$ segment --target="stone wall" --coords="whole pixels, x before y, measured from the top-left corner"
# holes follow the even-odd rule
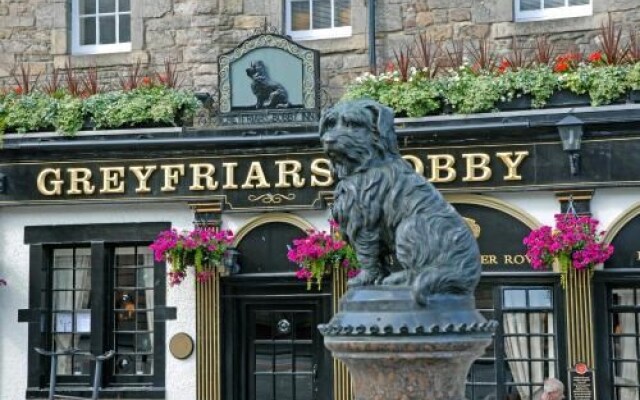
[[[79,67],[97,65],[104,71],[113,71],[106,79],[114,79],[115,74],[127,71],[124,67],[139,60],[151,69],[159,69],[166,58],[177,61],[186,86],[212,91],[217,83],[217,59],[220,54],[231,49],[255,30],[266,24],[282,28],[283,1],[245,0],[132,0],[132,51],[127,53],[92,56],[74,56],[70,58],[73,65]],[[378,66],[393,58],[393,49],[412,41],[415,35],[422,32],[440,40],[488,38],[499,51],[510,47],[513,36],[518,37],[524,47],[531,47],[533,35],[547,34],[559,51],[576,45],[585,50],[593,43],[599,27],[610,14],[614,21],[630,26],[640,24],[640,3],[636,0],[594,0],[594,16],[536,22],[513,22],[513,0],[377,0],[377,38]],[[10,71],[19,62],[27,63],[33,74],[50,74],[53,68],[63,67],[69,58],[69,26],[70,0],[0,0],[0,86],[14,84]],[[302,44],[321,51],[322,83],[333,99],[338,98],[347,82],[368,69],[367,32],[367,9],[365,0],[354,0],[352,4],[352,36],[348,38],[307,41]]]

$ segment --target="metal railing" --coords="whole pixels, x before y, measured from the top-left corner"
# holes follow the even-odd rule
[[[90,353],[82,352],[77,349],[70,349],[59,351],[47,351],[39,347],[35,347],[34,350],[43,356],[50,357],[51,364],[50,371],[50,380],[48,400],[60,399],[73,400],[85,400],[88,398],[74,396],[58,395],[55,394],[56,389],[57,367],[57,361],[59,356],[81,355],[86,356],[95,361],[95,371],[91,400],[97,400],[102,382],[102,369],[104,361],[110,359],[115,355],[115,351],[111,350],[101,355],[96,356]]]

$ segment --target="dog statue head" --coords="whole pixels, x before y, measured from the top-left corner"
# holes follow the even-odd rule
[[[320,122],[320,137],[325,152],[331,160],[334,172],[339,180],[340,179],[388,160],[400,157],[396,136],[393,126],[393,111],[389,108],[371,100],[344,101],[323,112]]]
[[[266,78],[266,67],[262,61],[258,60],[254,62],[251,62],[250,67],[246,69],[247,76],[255,80],[263,79]]]

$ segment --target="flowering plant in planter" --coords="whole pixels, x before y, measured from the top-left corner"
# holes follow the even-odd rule
[[[314,282],[320,291],[324,275],[329,274],[332,268],[345,268],[349,278],[356,276],[359,272],[357,259],[354,250],[346,241],[342,240],[341,236],[334,221],[329,221],[335,233],[331,234],[324,231],[309,230],[307,236],[293,241],[293,246],[290,247],[287,255],[289,260],[299,265],[299,269],[296,272],[296,278],[307,281],[307,289],[310,290]]]
[[[604,232],[597,230],[598,221],[588,216],[581,216],[568,213],[555,215],[555,227],[543,226],[532,231],[523,241],[527,248],[527,254],[534,269],[550,268],[555,260],[559,264],[562,284],[565,285],[567,273],[570,267],[579,270],[590,270],[594,265],[605,262],[613,253],[613,246],[602,243]]]
[[[168,273],[170,286],[180,284],[186,276],[187,267],[195,267],[197,281],[201,283],[207,282],[214,275],[214,268],[222,266],[225,253],[232,243],[234,238],[233,234],[230,230],[216,231],[209,229],[197,228],[190,231],[179,232],[175,229],[160,232],[155,240],[149,247],[154,251],[155,261],[167,261],[171,263],[170,269]]]

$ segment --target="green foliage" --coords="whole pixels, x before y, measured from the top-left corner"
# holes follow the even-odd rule
[[[640,90],[640,63],[635,63],[629,70],[626,79],[626,84],[633,90]]]
[[[51,95],[40,92],[33,92],[27,95],[11,93],[0,95],[0,132],[15,132],[22,133],[54,130],[65,135],[72,135],[82,128],[84,122],[88,119],[92,120],[97,128],[135,127],[152,125],[157,126],[179,125],[185,120],[192,118],[199,104],[192,92],[167,88],[163,86],[150,86],[124,92],[101,93],[87,98],[74,97],[63,91],[55,91]]]
[[[7,95],[4,100],[4,106],[5,120],[7,131],[13,131],[21,133],[49,130],[52,130],[54,118],[56,113],[56,103],[50,96],[35,92],[27,95]]]
[[[589,65],[581,65],[577,70],[566,75],[566,79],[563,86],[568,89],[577,94],[589,94],[592,106],[597,106],[611,103],[621,98],[629,88],[627,80],[628,72],[628,68],[626,67],[611,65],[596,67]]]
[[[522,94],[531,95],[533,108],[541,108],[546,104],[546,100],[551,97],[552,93],[560,88],[558,78],[553,72],[550,67],[545,65],[530,68],[522,68],[515,71],[508,70],[498,78],[501,82],[499,83],[503,88],[505,99],[510,100]]]
[[[72,135],[76,132],[81,129],[84,121],[83,104],[80,99],[69,96],[64,96],[54,100],[56,106],[56,110],[53,121],[53,124],[57,132],[66,135]]]
[[[84,104],[84,112],[91,117],[97,129],[110,128],[131,127],[143,125],[170,125],[180,123],[179,119],[192,117],[199,103],[197,99],[188,91],[171,89],[161,86],[140,87],[130,91],[105,93],[90,97]]]
[[[451,105],[454,111],[462,113],[475,113],[488,111],[492,110],[503,95],[503,91],[500,85],[496,84],[495,76],[487,72],[482,72],[477,74],[467,67],[463,66],[444,81],[444,85],[443,94],[446,102]]]
[[[561,73],[555,72],[549,65],[535,65],[514,70],[508,67],[491,72],[474,69],[465,64],[456,70],[449,70],[446,75],[429,79],[413,68],[408,80],[404,81],[397,71],[386,72],[377,76],[365,74],[348,87],[344,99],[370,98],[392,107],[395,111],[413,117],[432,115],[441,111],[441,102],[451,105],[454,112],[463,113],[474,113],[492,111],[499,101],[507,102],[523,95],[531,95],[533,108],[545,107],[549,98],[556,92],[563,89],[579,95],[586,94],[590,96],[592,107],[609,104],[618,100],[629,90],[640,90],[640,63],[622,66],[591,63],[576,63],[575,67]]]

